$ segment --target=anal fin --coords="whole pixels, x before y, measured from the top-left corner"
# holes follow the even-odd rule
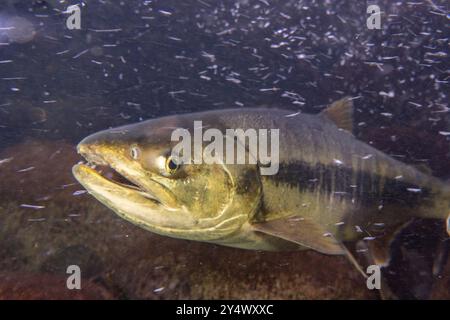
[[[440,272],[446,260],[446,247],[447,243],[443,243],[444,230],[442,230],[442,222],[438,220],[428,219],[414,219],[408,222],[394,226],[386,230],[384,236],[367,242],[370,251],[369,258],[369,263],[377,264],[381,266],[382,276],[381,297],[385,299],[426,299],[430,297],[435,278]],[[382,257],[388,257],[388,260]]]
[[[383,229],[382,234],[376,236],[375,239],[368,241],[367,245],[368,247],[372,262],[372,263],[382,267],[385,267],[389,265],[391,258],[391,246],[393,242],[402,230],[408,226],[412,221],[407,221],[406,223],[402,223]]]

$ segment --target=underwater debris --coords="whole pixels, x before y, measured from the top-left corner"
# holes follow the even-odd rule
[[[25,204],[21,204],[20,207],[25,208],[36,209],[36,210],[40,209],[44,209],[45,207],[46,206],[35,205]]]

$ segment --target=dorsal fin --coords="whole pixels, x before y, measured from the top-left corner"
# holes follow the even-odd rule
[[[344,98],[334,102],[321,112],[322,116],[323,115],[334,123],[336,124],[336,126],[352,133],[353,131],[353,103],[348,96]]]

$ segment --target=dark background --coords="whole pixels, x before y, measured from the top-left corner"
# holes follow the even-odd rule
[[[0,5],[0,27],[4,27],[8,17],[21,16],[33,24],[36,35],[26,43],[8,41],[7,32],[1,31],[0,60],[13,62],[0,64],[0,147],[11,145],[31,136],[48,139],[64,139],[74,143],[88,134],[101,129],[163,115],[211,109],[267,106],[318,113],[326,104],[347,95],[357,97],[355,121],[358,136],[385,151],[404,156],[409,163],[428,158],[436,175],[446,176],[450,172],[444,163],[448,152],[447,140],[439,131],[446,131],[448,98],[449,61],[448,56],[449,25],[445,10],[445,1],[372,1],[382,8],[382,30],[369,30],[366,26],[366,1],[271,1],[255,0],[221,1],[202,0],[126,1],[85,1],[82,7],[82,30],[67,30],[65,23],[68,16],[62,12],[73,2],[10,0]],[[3,80],[17,77],[21,80]]]

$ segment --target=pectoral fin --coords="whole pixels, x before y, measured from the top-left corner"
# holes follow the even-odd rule
[[[261,223],[253,224],[254,230],[289,241],[325,254],[334,255],[346,255],[349,260],[366,279],[367,276],[355,258],[347,248],[330,233],[319,224],[304,218],[292,217],[290,218],[279,219]]]
[[[257,231],[287,240],[312,249],[325,254],[336,255],[342,255],[346,253],[342,246],[332,235],[328,233],[316,223],[302,218],[292,217],[292,218],[279,219],[261,223],[253,224],[254,229]]]

